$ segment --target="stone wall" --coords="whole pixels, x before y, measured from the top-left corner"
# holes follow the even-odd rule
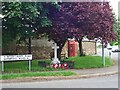
[[[51,48],[55,45],[54,44],[52,41],[48,42],[50,41],[46,41],[48,40],[44,38],[42,39],[36,40],[32,40],[32,51],[33,59],[50,59],[50,57],[51,59],[50,54],[53,53],[53,49]],[[3,54],[7,54],[9,55],[12,54],[10,55],[21,54],[19,55],[24,54],[28,54],[28,47],[24,45],[16,45],[15,42],[12,43],[8,46],[10,47],[2,48],[2,52]],[[68,44],[65,44],[65,46],[62,51],[62,54],[65,54],[67,58],[67,50],[66,45]]]
[[[54,46],[53,42],[52,41],[50,42],[48,41],[44,38],[40,40],[32,40],[32,50],[33,58],[36,59],[50,59],[50,55],[53,51],[52,46]],[[16,45],[14,41],[13,43],[8,46],[10,47],[4,48],[3,49],[3,54],[27,54],[28,52],[28,47],[24,45]],[[93,40],[93,42],[86,41],[83,41],[82,45],[83,43],[83,48],[86,54],[87,55],[91,55],[96,54],[96,44]],[[65,54],[65,57],[68,57],[68,46],[67,41],[64,47],[63,46],[62,54]]]
[[[65,54],[65,57],[68,57],[68,43],[66,42],[62,50],[62,53],[60,54]]]
[[[84,52],[85,50],[86,55],[93,55],[97,53],[96,48],[96,42],[94,41],[84,41],[82,42],[83,48]]]

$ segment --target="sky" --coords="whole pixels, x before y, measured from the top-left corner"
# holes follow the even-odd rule
[[[107,0],[110,1],[110,5],[112,6],[113,10],[113,11],[118,18],[118,3],[120,0]]]
[[[120,0],[106,0],[109,1],[111,6],[112,6],[113,10],[113,11],[118,18],[118,3]],[[0,17],[3,17],[1,15],[0,13]]]

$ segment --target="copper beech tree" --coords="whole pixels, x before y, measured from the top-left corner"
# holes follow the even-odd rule
[[[60,59],[61,50],[62,52],[62,47],[63,47],[65,43],[68,38],[74,38],[78,41],[79,45],[80,52],[80,56],[83,56],[82,44],[82,40],[85,36],[86,37],[91,40],[97,39],[96,40],[100,39],[102,43],[106,45],[107,43],[112,41],[116,39],[116,35],[113,29],[114,21],[114,16],[112,12],[112,10],[109,4],[109,2],[63,2],[62,4],[61,2],[61,7],[59,11],[54,11],[54,9],[50,10],[53,12],[49,13],[52,15],[49,15],[52,21],[53,25],[47,32],[49,39],[51,39],[55,41],[60,48],[58,50],[58,56]]]

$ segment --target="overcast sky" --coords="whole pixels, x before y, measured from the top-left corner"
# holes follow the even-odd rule
[[[110,2],[111,7],[112,6],[114,13],[115,11],[116,16],[118,16],[118,3],[120,0],[109,0]]]
[[[113,10],[113,11],[117,17],[118,15],[118,3],[120,0],[107,0],[110,1],[110,5],[112,6]],[[1,13],[0,16],[1,18]]]

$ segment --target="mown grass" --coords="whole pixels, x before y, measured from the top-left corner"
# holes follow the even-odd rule
[[[0,75],[0,79],[4,80],[7,79],[13,79],[27,77],[31,77],[35,76],[33,77],[38,76],[69,76],[76,75],[76,73],[69,71],[61,71],[55,72],[51,71],[53,72],[35,72],[21,73],[13,73]]]
[[[1,76],[0,74],[0,79],[10,79],[21,78],[25,77],[40,76],[67,76],[76,75],[75,73],[67,71],[61,71],[64,69],[58,68],[60,69],[55,69],[51,67],[43,67],[39,65],[38,66],[38,62],[42,60],[39,60],[32,60],[32,71],[29,71],[28,68],[28,61],[24,61],[12,62],[5,62],[5,71]],[[101,56],[86,56],[82,57],[76,56],[78,57],[68,57],[70,58],[63,60],[66,61],[74,61],[74,68],[77,69],[81,69],[96,68],[101,68],[103,67],[102,63],[102,59]],[[109,58],[106,57],[105,59],[105,63],[106,63],[105,67],[112,66],[113,64],[113,62],[110,62]],[[44,61],[48,63],[49,65],[51,61],[52,60],[43,60]],[[1,68],[1,63],[0,66]]]
[[[102,63],[102,59],[101,56],[85,56],[81,57],[77,56],[78,57],[68,57],[70,58],[63,60],[66,61],[74,61],[74,68],[77,69],[93,68],[99,68],[103,67]],[[29,72],[28,69],[28,61],[19,61],[17,62],[5,62],[4,66],[5,70],[5,73],[20,73]],[[52,71],[59,70],[57,71],[64,70],[60,68],[56,69],[55,69],[51,67],[43,67],[39,65],[38,64],[39,61],[42,61],[40,60],[32,60],[32,71]],[[112,66],[113,64],[113,62],[110,62],[109,58],[106,57],[105,60],[106,66],[104,67]],[[51,62],[51,60],[42,60],[44,61],[48,63],[49,65]],[[1,68],[1,63],[0,66]]]
[[[29,72],[28,67],[28,61],[18,61],[16,62],[5,62],[4,67],[4,69],[5,73],[18,73]],[[40,60],[32,60],[32,67],[31,65],[32,71],[50,71],[59,70],[63,70],[59,68],[60,69],[55,69],[51,67],[43,67],[39,65],[38,64],[39,61],[42,61]],[[51,60],[43,60],[46,62],[50,64]],[[1,68],[1,64],[0,66]]]
[[[81,57],[77,56],[78,57],[70,57],[67,59],[65,60],[68,61],[74,61],[74,67],[77,69],[81,69],[94,68],[99,68],[103,67],[102,63],[102,59],[101,56],[85,56]],[[109,59],[109,58],[106,57],[105,60],[105,67],[112,66],[113,64],[113,60],[112,63]]]

